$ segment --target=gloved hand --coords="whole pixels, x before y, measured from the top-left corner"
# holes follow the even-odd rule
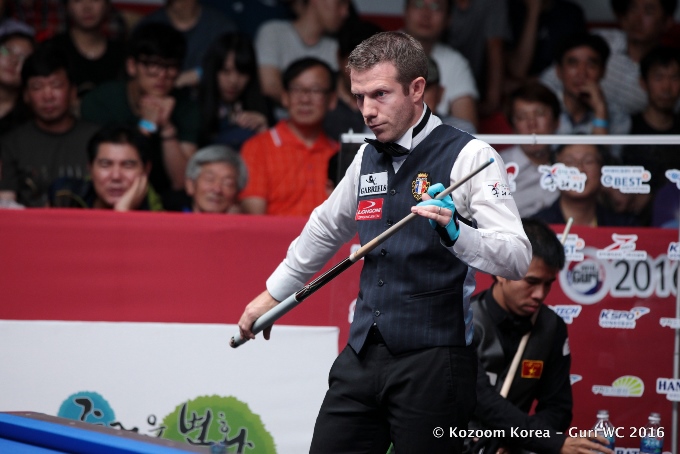
[[[430,224],[434,230],[435,229],[442,239],[443,243],[448,247],[452,246],[459,237],[460,231],[456,217],[456,212],[455,205],[450,195],[438,200],[433,198],[446,189],[440,182],[431,186],[427,192],[432,199],[423,201],[417,204],[417,206],[433,206],[440,207],[443,209],[450,210],[451,214],[451,217],[447,225],[443,227],[435,220],[429,219]],[[443,213],[439,216],[445,216]]]

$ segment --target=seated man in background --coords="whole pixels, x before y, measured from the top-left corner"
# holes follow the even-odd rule
[[[62,179],[57,181],[52,188],[52,205],[57,207],[108,209],[118,211],[145,210],[162,211],[160,199],[150,186],[148,180],[151,168],[147,141],[134,127],[110,125],[104,128],[93,136],[87,147],[87,153],[92,180]]]
[[[150,23],[137,28],[129,44],[129,52],[125,65],[129,80],[104,83],[84,96],[81,103],[81,118],[103,125],[114,123],[135,126],[151,140],[150,153],[152,165],[150,180],[153,187],[162,196],[165,207],[171,209],[184,187],[184,179],[187,161],[196,151],[199,133],[199,118],[198,107],[186,90],[172,91],[186,50],[186,43],[183,35],[168,25],[157,23]]]
[[[564,321],[544,304],[551,287],[565,263],[564,248],[552,230],[542,222],[532,219],[523,219],[523,227],[532,247],[532,261],[523,280],[513,281],[497,276],[492,287],[472,298],[474,333],[473,344],[476,348],[479,359],[477,379],[477,404],[470,427],[505,430],[506,438],[485,438],[467,441],[471,452],[518,453],[524,449],[539,453],[569,453],[586,452],[590,449],[609,454],[614,452],[586,438],[574,438],[563,435],[571,423],[573,402],[570,380],[571,357],[569,347],[567,327]],[[511,384],[505,396],[500,394],[522,337],[530,332],[517,372],[509,379]],[[550,430],[550,437],[510,437],[512,428]],[[534,402],[537,403],[534,414],[528,416]],[[602,437],[599,442],[607,443]]]
[[[223,145],[212,145],[198,150],[188,162],[185,182],[187,194],[191,197],[191,205],[183,211],[198,213],[235,213],[240,211],[237,201],[238,195],[246,185],[248,175],[246,167],[240,156],[232,149]]]
[[[550,144],[540,145],[523,144],[514,146],[501,152],[509,175],[514,174],[515,187],[512,191],[519,212],[522,217],[528,217],[549,206],[556,200],[559,195],[557,191],[552,192],[541,188],[540,181],[542,175],[537,168],[541,165],[550,165],[553,160],[553,153]],[[538,82],[529,82],[519,87],[509,96],[506,115],[508,123],[516,134],[554,134],[557,129],[560,115],[560,103],[554,93],[548,88]]]
[[[37,50],[24,62],[21,72],[24,100],[33,115],[33,119],[9,132],[0,141],[2,167],[0,175],[0,199],[11,200],[28,207],[45,207],[48,202],[48,188],[58,177],[83,177],[88,174],[86,149],[88,142],[97,130],[98,126],[77,119],[71,111],[76,98],[76,88],[71,79],[67,56],[47,44]]]
[[[275,127],[252,138],[243,145],[241,153],[249,172],[248,184],[240,196],[242,209],[245,213],[296,216],[309,216],[315,207],[321,204],[329,195],[328,165],[331,158],[338,150],[338,143],[328,138],[323,131],[324,116],[336,105],[335,74],[327,64],[315,58],[304,58],[291,64],[283,74],[282,104],[289,111],[290,119],[280,121]]]

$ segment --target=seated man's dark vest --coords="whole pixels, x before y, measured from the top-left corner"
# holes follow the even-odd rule
[[[556,329],[557,315],[547,307],[541,306],[535,325],[532,327],[530,336],[512,383],[507,399],[523,411],[528,413],[537,394],[543,364],[547,362],[554,340]],[[487,373],[494,374],[497,378],[495,384],[496,389],[499,393],[508,372],[512,358],[508,359],[504,353],[499,337],[498,328],[490,316],[488,305],[494,303],[488,301],[485,297],[488,291],[474,297],[471,304],[473,313],[474,331],[474,341],[481,364]]]

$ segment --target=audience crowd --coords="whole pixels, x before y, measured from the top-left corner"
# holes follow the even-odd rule
[[[332,192],[341,172],[338,156],[343,132],[366,133],[345,69],[348,54],[360,42],[383,29],[360,16],[350,0],[283,0],[272,2],[245,2],[237,9],[231,1],[169,0],[146,16],[116,9],[110,0],[9,0],[0,3],[0,207],[60,207],[306,216]],[[568,0],[405,0],[400,29],[419,41],[430,58],[425,102],[445,123],[472,133],[620,135],[680,134],[680,55],[675,18],[678,0],[610,0],[613,24],[589,24],[581,7]],[[680,168],[680,145],[554,146],[533,144],[501,149],[520,214],[559,224],[570,216],[580,225],[677,227],[679,182],[669,181],[666,171]],[[638,188],[619,188],[602,174],[641,176]]]

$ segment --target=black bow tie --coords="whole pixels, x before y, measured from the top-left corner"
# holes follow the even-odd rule
[[[366,138],[364,141],[374,146],[376,150],[380,153],[385,153],[389,155],[394,158],[399,157],[405,156],[409,154],[410,150],[396,143],[392,142],[387,142],[383,143],[375,139],[370,139]]]

